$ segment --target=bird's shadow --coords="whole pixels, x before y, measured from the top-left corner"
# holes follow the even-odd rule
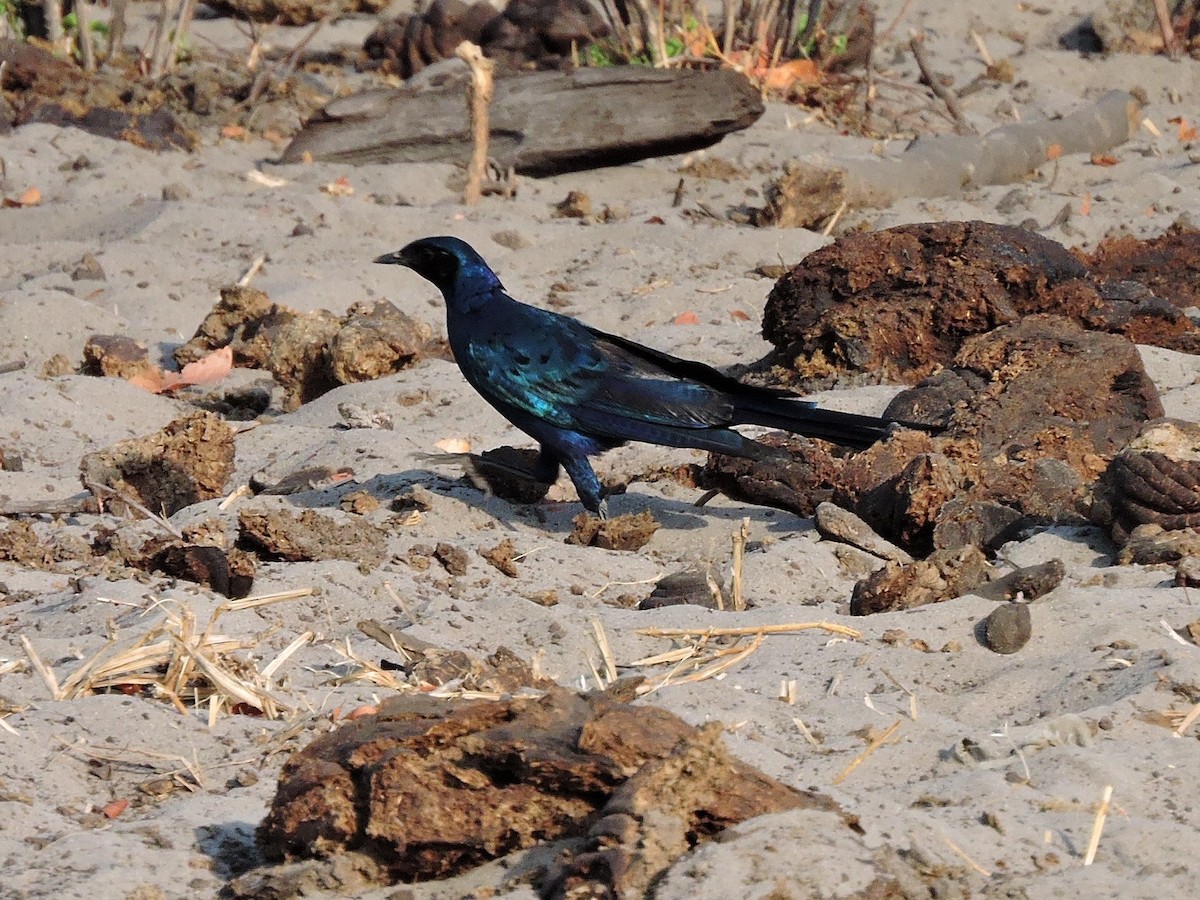
[[[473,483],[466,475],[455,476],[428,469],[415,468],[326,488],[300,492],[286,496],[291,505],[307,508],[336,508],[345,494],[364,491],[385,505],[392,504],[401,509],[407,504],[420,508],[421,499],[412,497],[413,488],[419,487],[439,497],[454,500],[479,510],[510,527],[521,524],[550,532],[568,534],[574,529],[574,520],[584,509],[578,501],[541,501],[529,504],[509,500],[490,494]],[[760,529],[789,533],[807,530],[812,523],[789,511],[749,504],[732,507],[701,506],[680,500],[625,491],[607,496],[609,518],[649,510],[661,527],[673,530],[691,530],[709,527],[715,522],[727,522],[732,529],[746,517]],[[704,495],[698,490],[696,500]]]

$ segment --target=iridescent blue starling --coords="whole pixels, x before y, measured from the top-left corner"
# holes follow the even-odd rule
[[[553,483],[565,467],[586,509],[603,517],[607,507],[589,457],[632,441],[703,450],[756,460],[780,453],[731,429],[732,425],[760,425],[861,449],[886,436],[893,423],[885,419],[826,410],[786,392],[743,384],[705,364],[675,357],[587,326],[576,319],[521,303],[508,295],[496,274],[473,248],[459,238],[443,236],[420,239],[374,262],[407,266],[440,289],[446,302],[448,340],[456,362],[469,383],[507,420],[541,444],[532,476],[544,483]]]

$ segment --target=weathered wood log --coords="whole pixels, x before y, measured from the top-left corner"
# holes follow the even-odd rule
[[[759,93],[738,73],[727,70],[708,71],[615,67],[559,72],[540,72],[497,80],[491,109],[490,154],[501,166],[534,176],[612,165],[707,147],[728,133],[750,126],[764,111]],[[315,159],[355,164],[432,161],[468,161],[472,147],[463,81],[429,89],[373,90],[333,101],[307,123],[283,153],[282,162],[299,162],[307,152]]]

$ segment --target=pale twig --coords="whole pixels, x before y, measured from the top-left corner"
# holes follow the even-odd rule
[[[903,719],[898,719],[877,737],[859,754],[852,760],[846,768],[833,779],[832,783],[836,785],[841,784],[856,768],[885,743],[897,732],[901,725]]]
[[[924,32],[915,32],[910,39],[909,46],[923,78],[936,96],[943,101],[955,124],[955,131],[960,134],[972,134],[976,131],[968,122],[959,104],[957,95],[941,81],[940,77],[932,69],[924,51],[925,36]]]
[[[1164,49],[1170,58],[1175,58],[1176,52],[1175,34],[1171,16],[1166,0],[1154,0],[1154,6],[1164,45]]]
[[[607,635],[599,618],[593,618],[591,622],[594,639],[601,654],[605,667],[605,676],[610,684],[617,680],[617,667]]]
[[[1104,789],[1101,802],[1097,810],[1087,848],[1083,866],[1089,866],[1093,864],[1097,851],[1105,821],[1109,811],[1113,792],[1113,785],[1106,785]]]
[[[733,610],[739,612],[744,611],[746,607],[743,591],[743,569],[745,549],[749,533],[749,517],[744,517],[738,530],[733,534],[732,543],[732,564],[731,589]]]

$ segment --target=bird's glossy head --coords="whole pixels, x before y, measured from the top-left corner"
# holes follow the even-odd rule
[[[502,286],[498,278],[479,254],[466,242],[451,236],[435,236],[413,241],[398,251],[378,257],[374,261],[381,264],[398,264],[410,268],[440,289],[449,307],[473,306],[479,298]]]

